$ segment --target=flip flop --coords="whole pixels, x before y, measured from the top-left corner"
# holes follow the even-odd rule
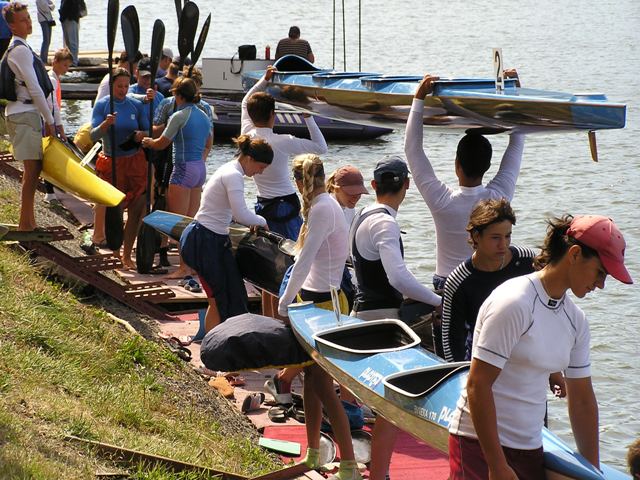
[[[271,421],[275,423],[284,423],[287,418],[286,414],[287,410],[284,406],[276,405],[278,406],[271,407],[268,412],[268,416]]]
[[[163,267],[159,265],[156,265],[151,267],[151,269],[146,273],[149,274],[154,275],[158,275],[162,274],[163,275],[168,273],[168,269]]]
[[[247,413],[251,411],[259,409],[263,402],[265,398],[265,394],[261,392],[254,392],[247,396],[244,400],[241,407],[241,413]]]
[[[177,285],[183,287],[191,280],[193,280],[193,277],[190,275],[188,275],[182,278],[183,279],[178,280]]]
[[[305,414],[303,409],[295,406],[296,405],[293,405],[287,409],[287,415],[292,418],[293,418],[300,423],[304,424],[305,422]]]
[[[170,337],[165,340],[167,344],[172,351],[174,353],[180,358],[188,362],[191,361],[192,357],[191,351],[183,345],[181,341],[176,337]]]
[[[293,398],[291,393],[280,393],[279,388],[279,382],[276,373],[274,376],[266,380],[264,387],[267,392],[271,394],[276,402],[281,405],[291,405],[293,402]]]

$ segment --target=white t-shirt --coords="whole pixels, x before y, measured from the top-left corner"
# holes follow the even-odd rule
[[[6,111],[6,116],[32,111],[39,112],[47,124],[54,124],[54,119],[46,98],[39,84],[33,65],[34,58],[32,50],[24,38],[14,36],[10,45],[17,44],[7,55],[7,61],[10,68],[15,73],[16,85],[16,91],[17,101],[12,101],[7,104]],[[31,100],[32,103],[23,103],[27,100]]]
[[[566,295],[559,299],[553,299],[548,296],[539,279],[539,271],[531,274],[511,279],[496,288],[481,306],[474,331],[472,357],[502,369],[492,387],[496,410],[498,431],[501,446],[520,449],[536,449],[542,445],[542,431],[546,406],[549,374],[562,370],[567,378],[584,378],[590,376],[589,327],[583,311]],[[477,438],[470,414],[466,388],[462,392],[449,429],[452,434]]]
[[[236,159],[221,166],[208,181],[203,190],[199,209],[194,218],[208,229],[222,235],[228,234],[229,229],[232,219],[241,224],[249,226],[267,226],[265,219],[249,210],[244,200],[244,172],[241,165]]]
[[[97,90],[97,92],[96,96],[94,100],[94,104],[101,98],[109,95],[109,74],[106,74],[101,81]]]
[[[408,269],[402,256],[400,245],[400,227],[395,219],[397,212],[390,206],[378,203],[374,203],[361,211],[356,217],[353,224],[358,221],[359,216],[376,209],[383,208],[388,211],[389,215],[383,212],[369,216],[363,220],[356,232],[355,239],[357,250],[361,256],[370,261],[381,260],[390,284],[405,297],[435,306],[440,306],[441,298],[430,289],[420,283]]]
[[[313,198],[308,220],[308,233],[302,249],[297,257],[285,291],[279,302],[278,310],[281,315],[287,315],[287,306],[294,301],[296,295],[301,288],[316,292],[330,292],[330,285],[339,288],[345,264],[348,254],[348,229],[342,209],[336,200],[327,193],[323,193]]]
[[[468,187],[458,186],[451,188],[438,179],[423,149],[423,115],[424,101],[414,98],[407,124],[405,140],[405,154],[416,185],[432,214],[436,231],[436,274],[446,277],[462,262],[474,253],[468,241],[467,226],[472,209],[480,200],[505,198],[510,201],[513,197],[520,168],[524,146],[524,134],[512,133],[496,176],[485,186]]]
[[[296,155],[310,153],[321,155],[327,152],[327,144],[313,117],[305,118],[311,139],[298,138],[294,136],[274,133],[271,128],[261,127],[255,127],[247,111],[247,103],[252,94],[266,89],[267,83],[263,78],[248,91],[242,101],[241,126],[241,134],[247,134],[254,138],[261,138],[268,142],[272,148],[274,155],[272,163],[264,171],[261,175],[254,177],[259,196],[266,198],[273,198],[293,194],[297,191],[292,181],[292,176],[289,163],[289,158]]]

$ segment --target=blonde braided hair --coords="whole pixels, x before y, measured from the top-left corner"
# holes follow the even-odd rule
[[[295,247],[296,252],[301,251],[303,247],[308,231],[308,218],[314,191],[320,187],[325,190],[325,179],[323,163],[319,156],[312,154],[305,154],[294,157],[293,164],[293,169],[294,177],[301,180],[303,184],[302,195],[302,210],[303,224],[300,231]]]

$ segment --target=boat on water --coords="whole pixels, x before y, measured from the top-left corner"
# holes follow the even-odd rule
[[[448,428],[461,390],[466,383],[470,362],[447,363],[420,346],[420,338],[405,324],[399,320],[365,321],[315,307],[310,301],[291,305],[288,310],[290,322],[297,339],[310,356],[337,381],[349,389],[365,404],[397,426],[442,452],[447,452]],[[607,480],[630,479],[629,476],[603,464],[601,473],[546,428],[543,432],[544,457],[548,480],[571,479]]]
[[[539,132],[589,131],[624,128],[626,119],[626,108],[625,104],[610,102],[602,93],[566,93],[516,86],[516,79],[505,79],[504,90],[497,90],[494,79],[470,78],[439,79],[435,84],[433,95],[426,96],[423,122],[425,126],[443,129],[479,129],[487,134],[519,129],[530,133]],[[399,76],[360,72],[340,72],[318,68],[301,57],[289,54],[275,62],[276,71],[267,90],[278,102],[291,105],[299,110],[332,119],[355,122],[381,127],[404,127],[409,114],[414,94],[423,76]],[[245,72],[242,77],[244,90],[250,89],[264,74],[264,70]]]

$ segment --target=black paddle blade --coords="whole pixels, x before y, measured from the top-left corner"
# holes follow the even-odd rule
[[[136,264],[138,273],[145,274],[149,273],[152,269],[155,256],[155,253],[159,247],[161,238],[157,231],[144,223],[142,223],[138,232],[136,248]]]
[[[155,79],[159,63],[161,58],[165,34],[165,25],[160,19],[156,19],[153,26],[152,38],[150,56],[150,64],[151,78]]]
[[[108,248],[115,251],[119,250],[123,242],[123,212],[120,206],[114,207],[107,207],[105,214],[105,235]]]
[[[179,24],[180,20],[182,9],[182,0],[174,0],[177,17],[178,22]]]
[[[140,35],[140,31],[139,20],[136,8],[132,5],[129,5],[122,11],[121,16],[123,39],[129,63],[133,63],[139,49]]]
[[[178,48],[181,59],[180,69],[181,69],[187,56],[192,53],[194,45],[194,41],[197,29],[199,18],[199,10],[196,4],[190,1],[184,5],[180,18],[178,36]]]
[[[118,22],[119,0],[109,0],[108,4],[107,19],[107,39],[109,55],[109,59],[112,60],[113,55],[113,51],[117,29]]]
[[[203,25],[191,58],[192,64],[191,71],[199,59],[205,44],[209,29],[211,20],[211,14],[209,14],[206,19]]]

